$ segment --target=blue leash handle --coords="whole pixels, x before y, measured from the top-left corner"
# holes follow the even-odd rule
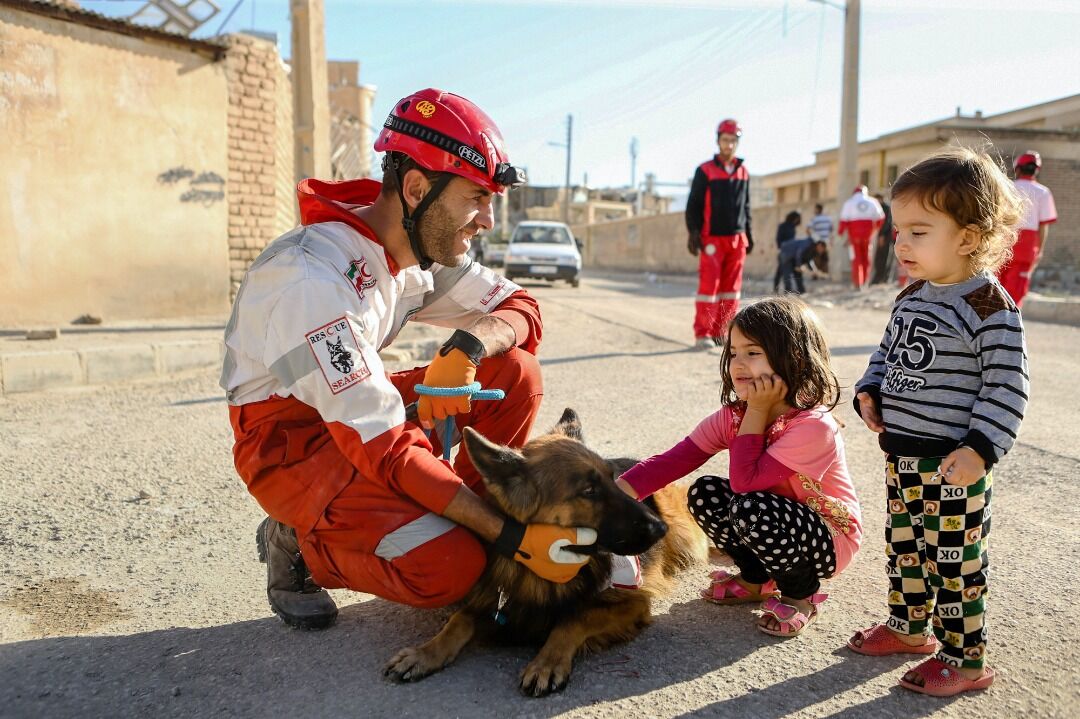
[[[479,382],[474,382],[460,387],[433,387],[422,384],[415,385],[414,390],[419,395],[423,395],[439,397],[447,397],[468,396],[472,400],[501,400],[505,398],[505,392],[499,389],[483,390]],[[450,441],[454,427],[454,416],[448,416],[444,421],[444,436],[443,459],[449,461],[451,450]],[[424,430],[426,436],[430,437],[431,430]]]

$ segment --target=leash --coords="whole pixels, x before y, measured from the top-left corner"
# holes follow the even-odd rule
[[[505,398],[505,391],[498,389],[483,390],[479,382],[473,382],[467,385],[456,387],[433,387],[422,384],[415,384],[414,391],[419,395],[439,397],[449,397],[468,396],[472,401],[479,400],[501,400]],[[451,442],[454,426],[454,416],[447,416],[444,421],[443,459],[449,461],[451,450]],[[431,430],[424,430],[426,436],[430,437]]]

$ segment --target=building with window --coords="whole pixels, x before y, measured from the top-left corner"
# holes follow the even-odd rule
[[[1080,271],[1080,94],[1047,102],[994,115],[985,115],[979,110],[968,116],[958,108],[955,116],[886,134],[859,144],[858,163],[859,181],[875,193],[888,194],[888,189],[902,172],[928,154],[946,145],[977,147],[992,143],[992,152],[1011,168],[1012,158],[1028,149],[1039,151],[1044,159],[1040,180],[1055,193],[1059,219],[1052,229],[1044,265],[1054,265],[1073,272]],[[834,215],[853,188],[837,188],[839,148],[832,148],[815,153],[815,163],[753,178],[752,202],[756,227],[775,227],[787,212],[797,209],[807,216],[812,214],[814,204],[820,202]]]

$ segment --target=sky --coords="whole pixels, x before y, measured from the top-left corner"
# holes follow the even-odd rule
[[[745,132],[738,151],[752,173],[762,174],[812,163],[814,151],[837,146],[839,136],[843,27],[842,0],[829,0],[830,5],[808,0],[427,0],[325,0],[327,58],[361,61],[361,83],[377,86],[372,125],[379,126],[396,100],[424,86],[458,92],[481,106],[501,127],[513,163],[527,167],[532,185],[561,185],[565,174],[565,141],[567,115],[573,114],[571,181],[598,187],[631,184],[630,142],[637,137],[636,182],[648,172],[672,186],[661,189],[679,196],[695,167],[715,153],[715,127],[722,117],[737,117]],[[1080,3],[1070,0],[862,0],[859,135],[862,140],[963,112],[992,114],[1080,93]],[[195,38],[253,28],[276,33],[283,56],[289,56],[288,0],[216,0],[223,10],[198,30]],[[81,0],[84,8],[115,16],[128,16],[144,4],[141,0]]]

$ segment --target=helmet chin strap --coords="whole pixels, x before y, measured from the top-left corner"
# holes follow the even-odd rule
[[[448,173],[443,173],[433,182],[431,187],[414,210],[410,214],[403,192],[403,177],[400,171],[400,161],[396,158],[391,158],[388,152],[384,159],[384,173],[387,169],[386,164],[393,171],[397,181],[397,188],[402,210],[402,225],[408,236],[413,254],[417,258],[421,270],[428,270],[435,261],[424,252],[420,236],[419,221],[423,213],[434,201],[454,177]]]

